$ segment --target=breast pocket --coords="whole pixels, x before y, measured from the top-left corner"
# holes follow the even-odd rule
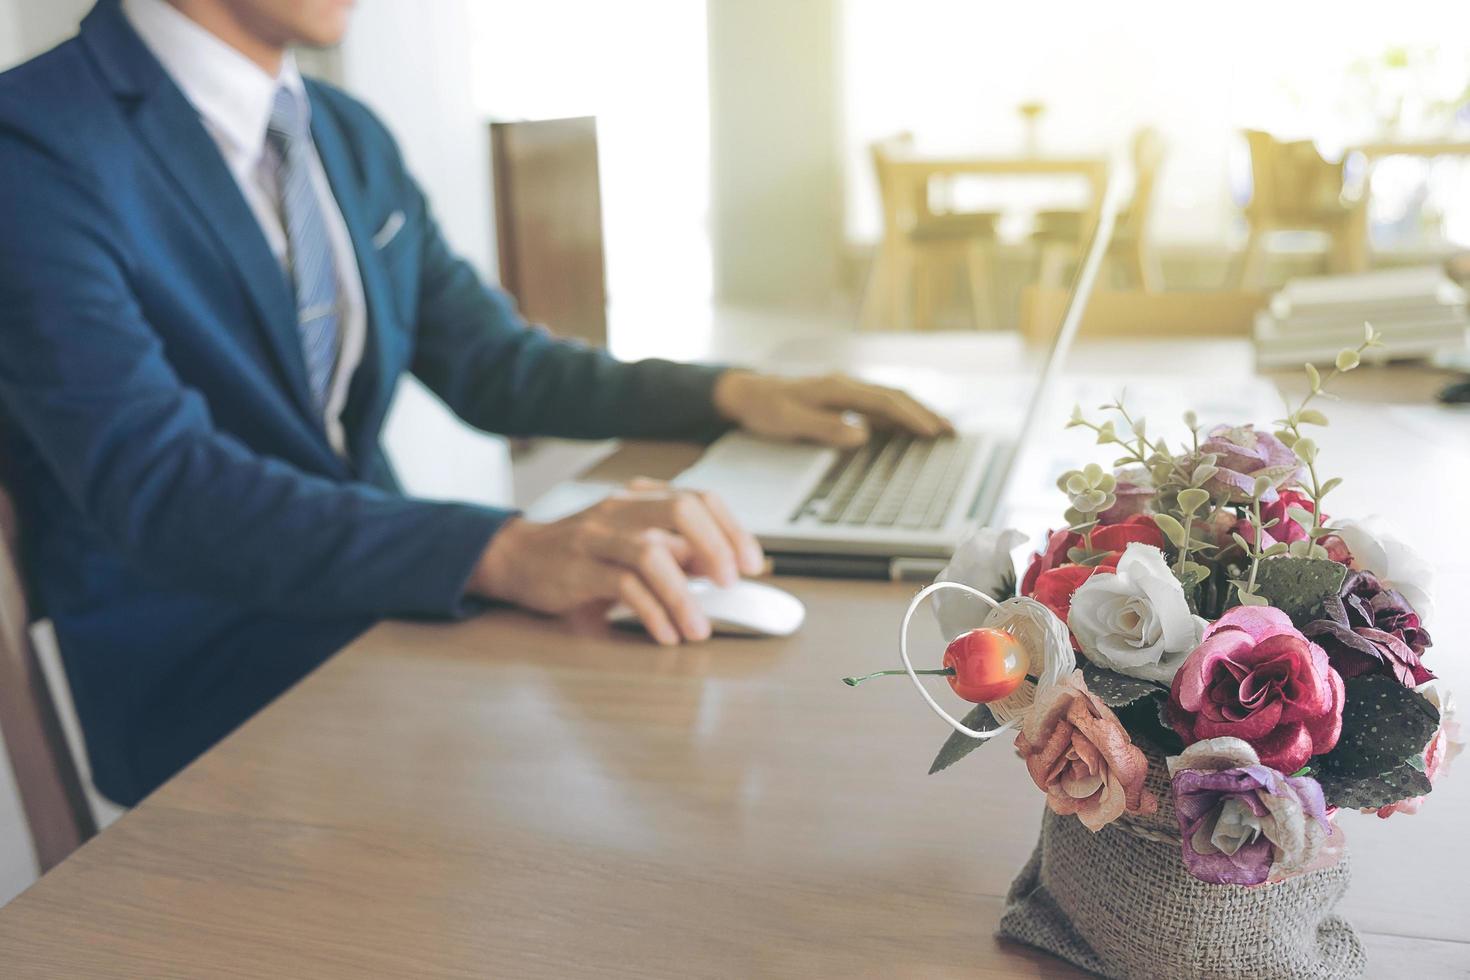
[[[400,322],[411,329],[415,318],[418,292],[419,266],[414,223],[403,210],[393,210],[380,221],[371,238],[374,251],[387,280],[394,310]]]

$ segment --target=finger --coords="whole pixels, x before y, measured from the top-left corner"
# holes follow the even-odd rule
[[[685,639],[704,640],[710,635],[709,621],[691,594],[688,581],[673,552],[671,538],[667,533],[653,528],[647,528],[639,532],[618,534],[594,545],[601,557],[637,574]]]
[[[659,600],[636,573],[625,570],[618,574],[618,596],[637,616],[652,638],[661,645],[677,645],[680,641],[680,634]]]
[[[661,491],[667,491],[670,486],[667,482],[648,477],[640,476],[634,478],[628,482],[627,489],[637,492]]]
[[[764,553],[756,538],[741,526],[738,520],[723,499],[714,493],[702,492],[699,496],[723,532],[734,545],[739,571],[748,576],[759,575],[764,569]]]
[[[869,428],[865,419],[854,414],[796,403],[789,406],[786,420],[787,436],[838,448],[850,448],[862,445],[869,437]]]
[[[863,383],[851,378],[839,377],[834,382],[826,399],[828,406],[858,410],[870,416],[899,426],[918,435],[929,437],[939,436],[944,430],[946,424],[940,417],[923,406],[905,392]]]
[[[715,493],[705,492],[700,495],[707,508],[728,538],[735,544],[738,565],[741,573],[752,576],[760,574],[764,569],[764,552],[756,537],[742,526],[738,519],[721,497]]]
[[[711,513],[699,495],[691,492],[676,492],[650,497],[626,497],[622,499],[616,520],[625,527],[650,527],[675,531],[687,541],[692,553],[684,564],[690,564],[722,586],[732,585],[739,578],[736,554],[737,543],[729,537]]]

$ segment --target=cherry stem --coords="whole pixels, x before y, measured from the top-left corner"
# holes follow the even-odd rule
[[[846,677],[842,679],[845,684],[854,687],[866,680],[881,676],[905,675],[909,671],[902,669],[892,669],[890,670],[882,670],[858,677]],[[957,673],[954,668],[942,668],[938,669],[915,669],[913,674],[924,675],[953,676]],[[1039,683],[1038,678],[1029,674],[1025,674],[1024,679],[1033,683]]]
[[[843,677],[843,682],[850,686],[856,686],[860,683],[873,677],[895,675],[903,675],[909,672],[902,669],[893,669],[874,672],[860,677]],[[954,668],[943,668],[939,669],[919,669],[914,671],[915,674],[927,675],[954,676],[956,672]]]

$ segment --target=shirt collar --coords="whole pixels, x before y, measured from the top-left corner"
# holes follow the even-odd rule
[[[247,57],[172,6],[165,0],[123,0],[122,7],[130,23],[190,102],[232,154],[238,154],[240,159],[255,160],[263,149],[266,131],[277,87],[284,85],[299,100],[302,120],[309,120],[309,101],[292,53],[287,52],[279,74],[273,78]]]

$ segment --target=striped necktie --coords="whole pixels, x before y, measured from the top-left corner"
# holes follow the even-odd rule
[[[287,235],[287,263],[295,294],[298,325],[311,393],[319,410],[325,407],[340,346],[341,323],[338,284],[334,258],[321,203],[313,185],[309,165],[311,149],[310,137],[298,97],[284,86],[277,89],[267,129],[267,141],[274,154],[267,154],[275,168],[282,215]]]

